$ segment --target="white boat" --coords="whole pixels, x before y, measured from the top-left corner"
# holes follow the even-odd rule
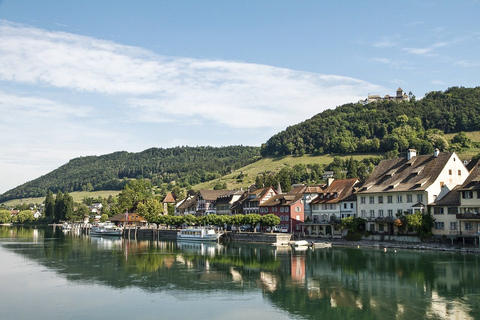
[[[309,242],[305,240],[298,240],[293,243],[293,246],[298,247],[307,247],[309,246]]]
[[[311,244],[312,248],[330,248],[332,247],[332,243],[328,242],[314,242],[312,243]]]
[[[68,223],[64,222],[66,223],[63,223],[62,227],[62,231],[67,232],[72,230],[72,225]]]
[[[214,229],[204,228],[190,228],[186,229],[181,229],[177,234],[177,240],[196,241],[219,241],[219,238],[224,234],[222,233],[217,233]]]
[[[123,233],[123,229],[114,225],[114,224],[110,222],[106,222],[106,223],[96,225],[91,227],[90,231],[90,235],[93,236],[121,236]]]

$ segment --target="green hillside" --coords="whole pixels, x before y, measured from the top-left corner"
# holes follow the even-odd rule
[[[231,173],[213,180],[191,186],[194,190],[209,189],[213,189],[215,185],[226,183],[228,189],[236,189],[245,188],[254,183],[257,176],[263,173],[279,172],[282,168],[295,166],[297,164],[319,164],[325,167],[333,161],[334,156],[338,156],[343,159],[348,159],[352,157],[357,160],[361,160],[369,157],[380,156],[377,154],[357,154],[353,155],[327,155],[316,156],[312,155],[296,156],[266,157],[259,160],[237,170]]]
[[[443,151],[456,151],[466,146],[448,142],[442,134],[447,133],[470,132],[480,129],[480,87],[473,88],[453,87],[445,91],[429,92],[423,99],[400,102],[386,101],[364,105],[360,103],[343,105],[333,110],[327,110],[299,124],[292,126],[270,138],[262,147],[262,156],[271,156],[297,154],[354,153],[386,152],[391,151],[403,152],[410,148],[414,148],[425,154],[432,152],[435,147]]]
[[[211,180],[258,160],[260,156],[258,147],[236,146],[227,147],[178,147],[165,149],[159,148],[152,148],[138,153],[118,152],[101,156],[92,156],[76,158],[57,169],[47,174],[8,191],[0,196],[0,202],[15,199],[31,197],[44,197],[48,189],[55,193],[59,190],[63,192],[110,190],[121,190],[129,179],[149,178],[155,186],[174,181],[177,185],[184,187]]]

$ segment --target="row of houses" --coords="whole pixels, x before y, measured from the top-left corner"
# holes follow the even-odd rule
[[[410,214],[419,211],[425,214],[431,214],[435,219],[435,226],[432,231],[435,236],[466,236],[480,233],[480,165],[478,160],[465,163],[454,153],[442,153],[437,149],[431,155],[417,155],[416,150],[410,149],[404,158],[382,160],[367,180],[362,183],[357,179],[338,179],[328,178],[326,184],[310,185],[296,185],[287,193],[283,193],[280,188],[256,188],[252,187],[247,190],[201,190],[176,204],[176,215],[192,214],[198,216],[210,214],[242,214],[257,213],[261,215],[274,214],[280,218],[280,227],[291,232],[315,235],[341,235],[340,222],[345,217],[360,217],[366,220],[366,229],[373,233],[393,235],[400,231],[396,222],[399,215]]]

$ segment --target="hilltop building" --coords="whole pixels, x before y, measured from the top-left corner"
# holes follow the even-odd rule
[[[372,95],[368,94],[367,98],[365,100],[361,101],[360,102],[360,103],[367,104],[372,103],[376,103],[380,101],[393,101],[397,102],[410,101],[410,96],[403,91],[401,87],[399,87],[396,92],[396,96],[384,95],[386,96],[382,97],[379,95]]]

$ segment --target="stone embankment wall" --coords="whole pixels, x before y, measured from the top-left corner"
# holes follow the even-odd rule
[[[288,243],[291,239],[292,235],[283,233],[264,233],[242,232],[236,233],[228,232],[220,239],[223,241],[251,242],[252,243]],[[136,228],[128,228],[124,230],[124,238],[129,239],[153,239],[167,240],[176,239],[177,235],[177,230],[164,230],[158,229]]]
[[[263,243],[267,243],[271,244],[274,243],[288,243],[292,236],[291,234],[277,233],[255,233],[247,232],[243,233],[241,232],[239,233],[232,233],[228,235],[227,239],[234,241],[240,242]]]

